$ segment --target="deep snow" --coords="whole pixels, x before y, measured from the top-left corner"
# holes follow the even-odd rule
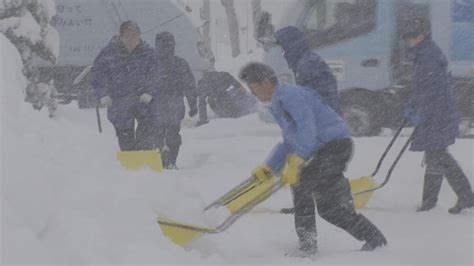
[[[166,171],[161,174],[146,170],[131,172],[124,171],[115,159],[117,144],[112,127],[105,119],[105,110],[101,110],[104,130],[103,134],[98,134],[94,110],[79,110],[75,104],[60,106],[55,119],[47,119],[46,109],[38,113],[24,102],[20,92],[25,83],[18,71],[19,57],[0,33],[2,56],[1,72],[2,108],[2,250],[1,261],[5,264],[13,263],[128,264],[188,263],[201,264],[262,264],[266,263],[291,265],[300,263],[329,264],[438,264],[442,265],[473,264],[473,210],[467,211],[460,215],[449,215],[446,210],[455,203],[455,197],[447,182],[443,183],[438,207],[428,213],[415,213],[421,197],[422,177],[424,170],[421,166],[422,154],[407,152],[400,162],[387,186],[376,192],[366,208],[361,211],[377,224],[387,237],[389,244],[386,248],[370,252],[357,252],[362,244],[351,238],[348,234],[318,218],[319,247],[320,253],[314,262],[306,259],[284,257],[284,253],[296,245],[292,215],[253,213],[244,216],[225,232],[217,235],[203,237],[190,251],[177,247],[162,235],[156,222],[157,215],[165,215],[198,222],[207,222],[201,211],[203,207],[247,177],[254,167],[261,163],[280,138],[277,125],[262,123],[255,114],[239,119],[213,119],[210,124],[197,128],[185,126],[182,132],[183,144],[178,162],[179,171]],[[351,178],[370,174],[389,140],[388,136],[355,139],[356,150],[346,175]],[[472,182],[474,140],[461,138],[451,149]],[[256,208],[277,209],[290,206],[290,192],[284,189]],[[390,161],[394,159],[394,151],[386,160],[387,164],[380,170],[377,180],[383,179]],[[410,132],[408,128],[393,149],[398,151]],[[188,119],[184,125],[194,122]]]

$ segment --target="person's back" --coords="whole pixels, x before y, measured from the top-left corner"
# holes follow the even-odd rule
[[[276,31],[275,36],[277,42],[283,49],[285,53],[284,55],[289,67],[294,72],[296,84],[314,89],[321,95],[326,103],[339,113],[341,113],[337,88],[337,82],[331,70],[324,60],[317,54],[311,51],[305,36],[300,30],[293,26],[289,26]]]
[[[351,136],[349,128],[340,116],[334,110],[324,103],[322,97],[314,90],[309,88],[296,85],[278,84],[276,87],[274,97],[272,100],[271,111],[275,119],[282,129],[284,138],[291,142],[297,137],[306,141],[308,154],[319,148],[320,146],[337,139],[349,138]],[[290,118],[285,114],[285,109],[293,109],[302,115]],[[305,129],[295,127],[295,124],[306,125]],[[304,120],[299,122],[294,120]]]

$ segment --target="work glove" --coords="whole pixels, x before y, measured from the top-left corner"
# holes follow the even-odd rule
[[[147,104],[149,104],[153,98],[152,96],[146,93],[144,93],[140,96],[139,100],[144,103]]]
[[[100,103],[101,105],[110,106],[112,105],[112,100],[109,96],[105,96],[101,98],[100,99]]]
[[[285,185],[296,186],[299,184],[300,178],[300,173],[302,168],[305,161],[304,159],[299,156],[295,154],[290,154],[287,158],[287,163],[282,173],[282,181]]]
[[[189,113],[188,111],[189,117],[194,117],[198,112],[198,110],[194,108],[190,109]]]
[[[257,180],[261,182],[267,181],[267,180],[272,178],[273,176],[273,174],[271,170],[268,166],[264,165],[257,167],[252,173],[252,174],[255,178]]]

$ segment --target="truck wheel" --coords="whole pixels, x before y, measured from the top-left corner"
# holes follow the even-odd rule
[[[356,137],[367,136],[372,136],[377,134],[380,132],[380,128],[375,126],[372,121],[370,113],[365,107],[358,105],[354,105],[343,109],[343,115],[344,119],[347,123],[350,128],[352,135]]]
[[[473,138],[474,136],[474,135],[472,132],[471,119],[464,117],[460,119],[459,124],[459,137],[464,138]]]

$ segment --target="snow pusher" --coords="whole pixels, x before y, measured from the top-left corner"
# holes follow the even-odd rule
[[[238,218],[247,213],[254,207],[266,199],[271,195],[280,189],[283,185],[279,179],[273,178],[263,181],[256,180],[254,177],[251,177],[244,182],[222,196],[204,209],[204,212],[212,208],[226,208],[230,214],[222,223],[214,227],[209,227],[189,224],[176,221],[163,217],[158,217],[158,222],[163,234],[172,240],[176,244],[184,247],[204,234],[214,234],[222,232],[232,225]]]
[[[372,196],[374,191],[381,188],[387,184],[393,171],[399,160],[407,148],[412,139],[414,135],[415,129],[408,139],[397,156],[393,163],[389,169],[384,181],[379,185],[374,181],[374,177],[377,173],[384,159],[405,126],[401,126],[396,133],[389,144],[379,160],[375,170],[370,176],[365,176],[355,179],[351,179],[350,182],[351,191],[353,196],[353,200],[355,208],[361,208],[365,206]]]
[[[163,169],[160,150],[156,149],[157,150],[151,150],[129,151],[123,151],[117,152],[117,159],[123,167],[127,170],[138,170],[147,167],[160,173]]]

